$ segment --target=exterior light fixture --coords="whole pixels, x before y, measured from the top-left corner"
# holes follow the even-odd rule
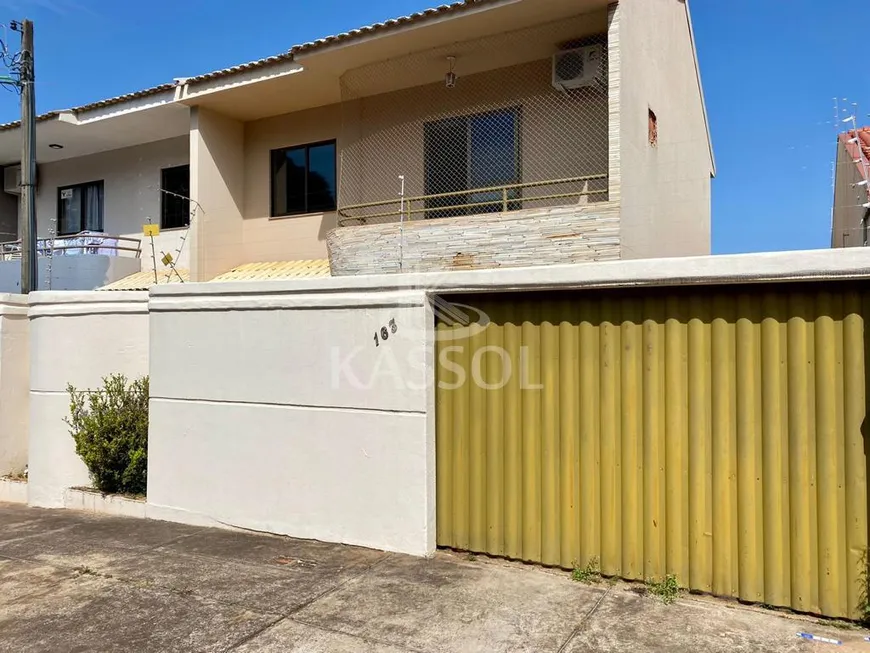
[[[57,143],[50,143],[48,148],[59,150],[64,148],[65,147],[61,144]]]
[[[447,58],[449,66],[449,70],[445,76],[445,84],[446,88],[451,89],[455,87],[456,83],[457,77],[453,70],[455,63],[455,56],[448,56]]]

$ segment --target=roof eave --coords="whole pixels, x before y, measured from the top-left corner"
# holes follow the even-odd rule
[[[77,122],[83,122],[111,115],[143,109],[156,103],[143,103],[139,100],[152,98],[160,94],[168,95],[163,101],[155,104],[165,104],[171,100],[171,93],[176,87],[176,83],[170,83],[157,86],[65,110],[55,110],[36,116],[37,123],[57,119],[69,120],[72,116]],[[13,121],[8,123],[0,124],[0,132],[14,130],[20,127],[20,121]],[[100,111],[109,108],[114,109],[109,112]],[[90,114],[98,113],[98,115],[86,115]],[[131,105],[125,108],[124,104]]]
[[[187,78],[68,109],[75,115],[97,109],[115,106],[184,86],[189,89],[191,85],[240,74],[249,73],[254,70],[293,60],[297,57],[306,56],[314,52],[348,45],[372,38],[380,38],[424,24],[431,24],[484,10],[496,6],[513,4],[522,0],[463,0],[453,3],[392,19],[314,41],[294,46],[286,52],[232,67]],[[37,116],[36,120],[40,122],[57,118],[61,111],[51,111]],[[20,125],[20,120],[0,124],[0,132],[17,129]]]

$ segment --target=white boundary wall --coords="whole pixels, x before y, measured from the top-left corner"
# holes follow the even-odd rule
[[[817,279],[828,280],[870,278],[870,247],[840,250],[633,261],[515,269],[210,284],[179,284],[154,287],[149,301],[147,293],[53,292],[32,294],[30,314],[31,376],[29,502],[40,506],[69,506],[69,487],[89,483],[63,419],[68,410],[67,382],[82,388],[96,387],[103,376],[117,371],[133,377],[148,373],[150,348],[151,400],[147,517],[207,525],[244,528],[419,554],[429,554],[435,547],[434,321],[428,298],[433,293],[479,292],[736,283]],[[398,330],[376,348],[373,334],[395,318]]]
[[[14,294],[0,294],[0,475],[23,472],[27,462],[28,440],[27,432],[28,422],[29,355],[28,342],[27,296]]]
[[[431,293],[481,292],[763,282],[777,280],[870,278],[870,250],[848,250],[629,261],[514,269],[323,278],[286,281],[164,285],[151,289],[151,400],[147,515],[197,523],[211,523],[418,554],[431,554],[435,546],[434,318],[428,301]],[[373,333],[394,318],[399,330],[376,348]]]
[[[378,292],[311,292],[303,282],[294,291],[274,293],[275,282],[212,285],[184,284],[185,292],[151,296],[151,397],[149,443],[148,505],[166,510],[165,518],[225,525],[423,555],[435,549],[434,420],[433,317],[424,291]],[[373,335],[383,327],[390,329],[389,339],[376,347]]]
[[[86,486],[90,484],[86,468],[75,452],[74,442],[63,419],[69,415],[68,383],[79,389],[95,389],[101,385],[103,377],[115,373],[125,374],[130,379],[148,374],[148,292],[33,292],[30,296],[30,414],[28,500],[31,505],[45,507],[64,507],[64,490],[72,486]]]

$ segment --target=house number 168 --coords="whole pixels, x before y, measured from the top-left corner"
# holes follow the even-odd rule
[[[378,347],[381,341],[387,341],[391,333],[395,334],[398,328],[394,318],[389,321],[387,326],[381,327],[380,331],[375,331],[374,338],[375,346]]]

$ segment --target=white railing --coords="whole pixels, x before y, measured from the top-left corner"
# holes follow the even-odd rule
[[[87,255],[118,256],[128,256],[137,258],[141,257],[141,239],[124,236],[111,235],[94,232],[82,232],[74,235],[62,236],[51,239],[38,239],[36,245],[37,255],[41,257]],[[0,260],[12,260],[21,258],[21,240],[17,240],[0,243]]]

